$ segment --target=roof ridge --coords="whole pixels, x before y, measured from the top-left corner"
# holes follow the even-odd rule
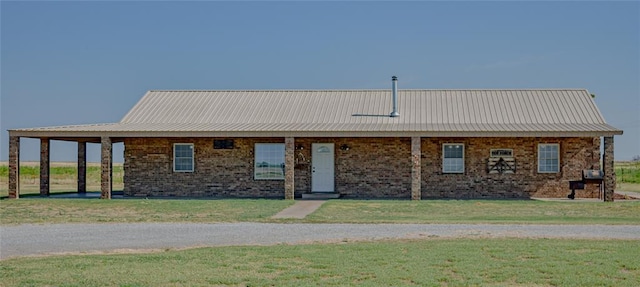
[[[392,89],[387,89],[261,89],[243,89],[235,90],[231,89],[211,90],[196,90],[192,89],[180,90],[148,90],[148,92],[313,92],[320,91],[327,92],[362,91],[388,91]],[[397,90],[412,91],[587,91],[587,88],[534,88],[530,89],[514,88],[499,88],[495,89],[485,88],[479,89],[399,89]]]

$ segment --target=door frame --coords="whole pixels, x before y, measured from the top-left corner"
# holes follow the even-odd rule
[[[335,143],[317,143],[312,143],[311,158],[311,193],[335,193]],[[317,163],[315,153],[316,155],[316,150],[320,145],[331,145],[331,163],[332,163],[330,167],[328,167],[331,171],[332,178],[331,179],[332,182],[330,190],[314,190],[314,183],[317,179],[315,171],[316,165]]]

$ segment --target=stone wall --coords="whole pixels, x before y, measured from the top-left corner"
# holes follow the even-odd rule
[[[456,199],[471,198],[498,198],[565,197],[570,193],[569,186],[569,180],[581,180],[581,170],[586,169],[599,169],[600,154],[599,149],[600,142],[599,138],[422,138],[422,198],[452,198]],[[463,174],[446,174],[442,172],[442,147],[443,143],[463,143],[465,147],[465,169]],[[560,152],[560,173],[537,173],[537,148],[540,143],[559,143]],[[516,161],[516,172],[512,174],[488,174],[487,169],[487,162],[491,149],[498,148],[513,149],[513,155]],[[586,185],[584,190],[576,190],[576,197],[598,198],[599,192],[597,185]]]
[[[249,197],[284,198],[284,180],[254,180],[254,143],[284,143],[284,138],[234,139],[234,149],[213,149],[213,138],[143,138],[131,139],[124,139],[125,149],[124,155],[125,161],[124,192],[126,196],[144,197],[148,196],[227,197]],[[194,172],[173,172],[173,147],[173,143],[194,143]]]
[[[296,158],[298,163],[295,170],[295,177],[296,193],[305,193],[311,192],[311,143],[335,143],[335,190],[344,198],[396,198],[411,199],[411,138],[296,138],[296,146],[304,148],[296,151]],[[348,150],[341,150],[342,145],[349,146]]]
[[[599,138],[421,138],[421,194],[423,199],[436,198],[500,198],[567,197],[569,180],[580,180],[582,169],[599,169]],[[254,180],[254,143],[284,143],[284,138],[235,138],[235,149],[213,149],[213,138],[179,139],[142,138],[138,139],[125,139],[125,195],[130,196],[245,197],[263,197],[284,198],[284,180]],[[401,138],[295,138],[294,171],[295,197],[311,192],[311,143],[335,143],[335,189],[345,198],[411,198],[412,159],[411,154],[411,137]],[[463,174],[442,174],[442,147],[443,143],[463,143],[465,147],[465,170]],[[512,148],[517,165],[515,174],[488,174],[487,161],[491,148]],[[537,147],[539,143],[560,143],[560,172],[551,174],[537,173]],[[173,143],[193,143],[195,151],[194,172],[190,173],[173,172]],[[585,190],[577,190],[576,197],[599,197],[599,191],[595,185],[587,185]],[[348,150],[341,150],[341,145],[348,145]]]

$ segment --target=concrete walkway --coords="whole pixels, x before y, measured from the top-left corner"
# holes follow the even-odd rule
[[[640,199],[640,192],[622,191],[615,191],[616,194],[618,194],[626,196],[637,199]]]
[[[295,204],[281,211],[271,218],[278,219],[287,219],[285,218],[302,219],[308,215],[316,211],[320,206],[327,201],[321,200],[297,200]]]

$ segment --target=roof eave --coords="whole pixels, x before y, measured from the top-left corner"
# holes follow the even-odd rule
[[[31,138],[45,138],[69,140],[78,138],[93,139],[102,137],[121,138],[166,137],[596,137],[622,135],[623,130],[589,131],[54,131],[14,130],[9,130],[9,136],[13,136]]]

